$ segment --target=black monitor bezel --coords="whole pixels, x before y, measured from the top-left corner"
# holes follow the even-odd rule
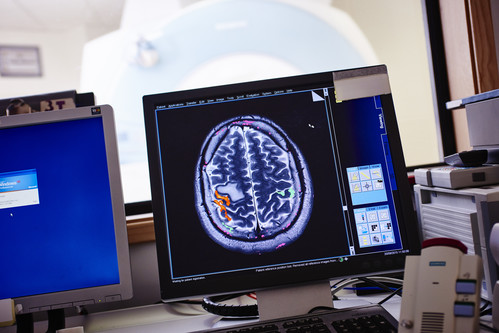
[[[314,267],[286,270],[287,280],[283,281],[281,272],[269,271],[258,273],[258,278],[254,279],[254,274],[235,273],[227,276],[220,276],[217,283],[213,284],[209,281],[202,280],[182,286],[176,285],[169,279],[170,274],[169,259],[167,251],[168,246],[165,211],[162,187],[153,185],[161,183],[161,173],[154,112],[158,105],[185,102],[207,98],[216,98],[241,93],[261,92],[270,89],[275,90],[296,87],[317,87],[317,85],[333,85],[333,72],[325,72],[312,74],[211,87],[143,96],[143,101],[152,195],[154,221],[160,278],[161,298],[165,301],[171,301],[198,297],[202,296],[251,291],[279,286],[299,284],[328,279],[340,278],[343,276],[334,276],[327,268],[321,269]],[[403,238],[407,245],[408,252],[390,256],[382,266],[376,270],[370,269],[363,269],[359,266],[357,270],[347,276],[367,276],[373,273],[380,274],[397,273],[403,271],[406,254],[418,254],[420,250],[420,245],[415,213],[413,208],[410,185],[408,180],[393,103],[390,95],[384,95],[380,97],[384,101],[383,108],[391,115],[385,119],[389,138],[389,143],[393,155],[402,157],[394,161],[394,169],[399,189],[398,199],[403,207],[401,213],[403,219],[410,222],[405,223]]]

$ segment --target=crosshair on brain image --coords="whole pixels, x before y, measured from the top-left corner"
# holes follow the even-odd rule
[[[196,207],[202,226],[212,240],[227,249],[248,254],[271,252],[290,244],[301,236],[308,222],[313,204],[313,187],[308,166],[300,150],[277,124],[270,120],[259,116],[252,115],[233,118],[219,124],[209,133],[204,142],[195,172],[195,199]]]

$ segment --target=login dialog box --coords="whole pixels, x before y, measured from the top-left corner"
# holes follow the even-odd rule
[[[25,170],[12,172],[6,172],[0,173],[0,209],[18,207],[39,204],[39,200],[37,176],[36,169]]]

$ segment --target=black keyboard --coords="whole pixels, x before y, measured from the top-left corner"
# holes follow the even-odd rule
[[[380,333],[389,332],[387,333],[397,332],[398,323],[396,319],[380,305],[371,305],[367,306],[325,311],[305,315],[273,320],[254,322],[242,325],[216,329],[206,330],[201,332],[236,333],[309,333],[346,332],[350,333],[355,332],[369,333],[373,332]]]

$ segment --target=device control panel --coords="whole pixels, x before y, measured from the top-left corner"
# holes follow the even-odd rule
[[[478,332],[479,326],[480,288],[483,275],[481,257],[474,255],[467,255],[467,249],[465,245],[457,240],[446,238],[433,238],[423,242],[421,256],[408,256],[406,260],[403,293],[399,325],[400,333],[435,331],[442,332]]]

